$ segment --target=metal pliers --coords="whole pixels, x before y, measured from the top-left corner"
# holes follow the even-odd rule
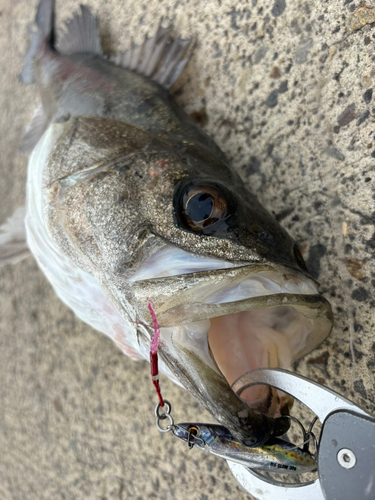
[[[246,384],[251,385],[264,384],[277,388],[299,400],[314,412],[322,423],[322,428],[317,445],[318,476],[316,480],[301,484],[288,484],[267,478],[252,470],[236,463],[227,461],[231,471],[240,484],[257,500],[365,500],[375,499],[375,418],[352,402],[335,392],[299,375],[280,369],[261,369],[250,372]]]

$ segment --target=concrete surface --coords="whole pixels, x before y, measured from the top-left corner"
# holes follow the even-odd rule
[[[358,9],[361,0],[291,0],[253,1],[213,0],[200,1],[145,0],[135,3],[128,0],[90,0],[86,2],[101,19],[105,50],[117,51],[128,47],[132,38],[139,43],[147,32],[154,33],[162,15],[166,26],[172,22],[178,35],[197,39],[194,54],[185,74],[174,89],[183,108],[194,115],[218,143],[267,208],[272,211],[300,245],[311,270],[321,283],[322,292],[332,303],[336,321],[334,330],[328,341],[296,366],[298,371],[333,388],[373,411],[375,402],[374,373],[375,360],[374,315],[375,266],[373,256],[375,245],[374,221],[375,145],[374,126],[375,38],[373,1]],[[107,339],[80,322],[56,297],[31,257],[19,264],[0,269],[0,500],[107,499],[250,499],[230,475],[225,463],[195,450],[191,451],[168,435],[160,436],[155,427],[153,413],[156,400],[146,363],[132,363]],[[24,129],[37,102],[36,89],[23,87],[17,80],[28,44],[27,25],[34,17],[37,0],[0,0],[0,104],[0,218],[1,222],[24,202],[27,158],[16,151]],[[186,393],[162,377],[161,384],[165,396],[173,402],[176,420],[205,420],[209,418]],[[59,25],[76,7],[75,0],[57,1]]]

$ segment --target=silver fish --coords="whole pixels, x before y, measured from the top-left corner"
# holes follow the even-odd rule
[[[317,284],[309,275],[297,245],[249,191],[214,142],[181,111],[168,91],[188,61],[189,42],[171,38],[169,29],[161,29],[141,45],[111,59],[103,55],[100,43],[98,22],[85,6],[66,24],[66,35],[56,43],[54,33],[54,0],[42,0],[38,9],[35,29],[21,79],[26,83],[36,82],[42,102],[26,132],[24,150],[34,148],[29,161],[26,216],[27,244],[58,295],[81,319],[113,339],[123,352],[135,359],[148,359],[151,331],[147,297],[153,300],[161,329],[160,370],[192,393],[238,440],[253,446],[265,442],[270,436],[283,434],[288,426],[287,419],[282,418],[290,403],[287,397],[267,388],[252,388],[237,396],[230,387],[237,378],[252,369],[267,366],[288,368],[293,361],[308,353],[326,338],[333,326],[330,304],[318,293]]]

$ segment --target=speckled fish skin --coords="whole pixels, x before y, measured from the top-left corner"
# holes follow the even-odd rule
[[[162,327],[180,324],[188,309],[189,321],[202,320],[201,309],[209,319],[208,309],[188,298],[177,307],[176,302],[187,291],[220,278],[254,274],[254,263],[260,272],[273,270],[283,276],[310,277],[295,242],[245,187],[220,150],[177,106],[168,91],[144,75],[114,64],[102,56],[99,42],[93,43],[91,53],[62,54],[64,43],[58,52],[53,44],[53,0],[42,0],[37,15],[39,37],[32,47],[33,74],[23,71],[24,82],[36,80],[43,104],[40,132],[45,131],[30,159],[29,165],[27,230],[29,246],[60,297],[84,320],[113,339],[123,351],[136,359],[148,358],[151,330],[140,323],[151,321],[147,309],[147,296],[155,301],[156,313]],[[239,439],[253,445],[264,442],[272,434],[281,435],[289,424],[282,418],[274,419],[248,407],[231,389],[217,367],[208,366],[193,352],[172,341],[162,341],[160,347],[161,369],[188,390],[224,425]],[[290,306],[317,325],[304,348],[298,351],[297,357],[307,353],[328,336],[333,318],[328,302],[316,292],[303,294],[291,293],[270,294],[232,303],[215,305],[215,315],[236,313],[241,310]],[[211,230],[189,230],[181,224],[176,206],[175,192],[183,186],[198,182],[216,184],[232,201],[233,210]],[[236,269],[230,269],[132,281],[134,275],[147,260],[165,248],[166,244],[200,257],[221,260]],[[82,16],[92,22],[91,13],[82,8]]]

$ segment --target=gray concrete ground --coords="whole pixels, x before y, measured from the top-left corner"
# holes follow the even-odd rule
[[[138,2],[111,0],[87,0],[101,21],[105,49],[118,51],[154,32],[162,15],[166,26],[172,23],[178,36],[196,38],[194,55],[185,74],[174,88],[181,106],[201,122],[263,202],[298,241],[311,270],[321,283],[321,290],[333,305],[336,325],[328,341],[296,366],[298,371],[338,391],[373,410],[375,401],[374,374],[375,359],[374,316],[375,180],[375,152],[373,87],[375,80],[374,41],[375,2],[367,1],[367,7],[359,7],[361,0],[292,0],[252,1],[214,0],[199,1],[145,0]],[[105,499],[250,499],[230,475],[225,463],[196,450],[190,451],[167,435],[161,437],[154,426],[153,409],[156,401],[147,363],[132,363],[109,340],[80,322],[56,297],[31,256],[20,264],[0,269],[0,500]],[[23,130],[37,102],[36,90],[22,86],[17,79],[28,43],[27,25],[34,18],[37,1],[0,0],[0,111],[0,218],[1,222],[24,202],[27,158],[17,152]],[[176,418],[205,420],[211,418],[183,391],[162,377],[163,392],[173,403]],[[59,25],[78,6],[74,0],[57,1]]]

